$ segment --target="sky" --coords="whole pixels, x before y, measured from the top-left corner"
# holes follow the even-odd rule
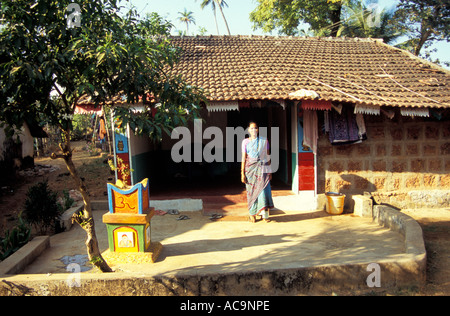
[[[129,0],[130,4],[136,7],[137,12],[142,15],[148,12],[156,12],[161,16],[172,23],[174,26],[172,33],[178,36],[178,30],[185,31],[186,27],[184,23],[179,21],[180,14],[185,8],[188,12],[192,10],[196,25],[189,24],[189,35],[199,34],[199,27],[207,29],[206,35],[212,34],[217,35],[216,27],[211,7],[206,7],[202,10],[200,6],[202,0]],[[254,10],[257,6],[256,0],[226,0],[228,6],[223,9],[226,18],[230,29],[231,35],[265,35],[261,30],[253,30],[249,17],[250,12]],[[438,58],[442,61],[446,61],[450,62],[450,44],[444,41],[435,45],[437,52],[431,55],[433,59]],[[227,35],[227,31],[220,12],[216,10],[219,32],[220,35]],[[389,8],[395,6],[398,1],[378,0],[379,8]],[[122,2],[122,4],[128,6],[127,2]],[[275,32],[271,35],[277,35]],[[445,68],[450,69],[450,67]]]

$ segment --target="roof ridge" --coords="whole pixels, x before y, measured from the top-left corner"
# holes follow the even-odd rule
[[[316,40],[321,40],[341,42],[347,41],[352,42],[383,42],[383,39],[377,38],[370,38],[348,37],[317,37],[303,36],[281,35],[252,35],[254,34],[246,35],[215,35],[209,34],[211,35],[173,35],[169,38],[182,39],[184,38],[189,39],[223,39],[227,38],[250,39],[293,39]]]
[[[383,42],[379,44],[386,46],[391,49],[394,50],[398,51],[403,54],[407,56],[413,60],[425,65],[429,66],[429,67],[438,71],[441,71],[448,75],[450,75],[450,70],[443,67],[439,65],[427,60],[415,55],[408,51],[394,46],[392,46]]]

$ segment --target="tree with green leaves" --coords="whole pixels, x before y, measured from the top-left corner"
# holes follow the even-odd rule
[[[254,29],[261,29],[266,32],[278,31],[278,33],[286,35],[293,35],[312,34],[315,36],[341,36],[371,38],[382,38],[387,43],[391,42],[403,34],[402,30],[398,26],[393,20],[395,9],[388,9],[378,10],[378,2],[374,0],[319,0],[315,1],[309,0],[276,1],[268,0],[256,0],[259,4],[255,10],[250,13],[250,19],[253,23]],[[303,24],[307,24],[310,28],[308,32],[299,28]]]
[[[124,14],[120,14],[121,7],[119,1],[113,0],[92,1],[88,0],[77,0],[77,7],[68,0],[53,0],[45,1],[23,0],[18,1],[0,0],[1,7],[0,18],[2,25],[0,32],[0,120],[16,127],[21,127],[24,121],[29,118],[47,123],[58,128],[62,137],[60,151],[52,154],[53,159],[63,159],[83,198],[84,209],[72,218],[87,232],[86,247],[90,259],[101,271],[108,272],[112,270],[102,257],[98,246],[88,189],[73,163],[70,136],[73,115],[78,101],[84,96],[90,96],[93,102],[104,105],[106,101],[119,97],[128,104],[142,102],[145,110],[135,114],[131,108],[112,104],[111,109],[124,128],[128,125],[137,134],[147,134],[151,139],[160,140],[164,131],[168,133],[177,126],[186,125],[189,119],[199,117],[199,104],[203,99],[201,90],[185,84],[182,78],[171,73],[170,69],[177,62],[178,50],[171,45],[169,38],[171,25],[154,13],[141,19],[133,9]]]
[[[218,7],[224,21],[227,29],[228,35],[231,35],[227,21],[224,14],[223,9],[225,6],[228,7],[228,4],[224,1],[226,0],[202,0],[201,7],[203,9],[207,6],[211,6],[214,14],[214,18],[216,23],[217,33],[219,33],[218,28],[216,16],[216,5]]]
[[[191,11],[187,11],[186,7],[183,12],[177,12],[181,15],[178,18],[178,20],[186,24],[186,35],[188,35],[188,27],[190,23],[196,24],[195,23],[195,19],[193,16],[193,12]]]
[[[299,28],[302,22],[308,24],[316,34],[327,36],[337,36],[340,25],[341,18],[342,6],[351,0],[300,0],[284,1],[262,0],[256,0],[258,4],[255,10],[250,13],[250,20],[253,24],[254,29],[261,29],[265,32],[270,33],[275,30],[284,35],[298,35],[302,32]]]
[[[398,26],[393,19],[395,12],[395,8],[379,10],[378,1],[369,1],[349,2],[343,8],[341,25],[337,35],[340,36],[366,38],[382,38],[385,43],[390,43],[394,41],[404,33],[402,31]]]
[[[397,10],[394,17],[408,37],[408,40],[396,46],[408,50],[418,57],[423,48],[428,48],[437,41],[450,41],[450,2],[447,0],[401,0],[397,6]]]

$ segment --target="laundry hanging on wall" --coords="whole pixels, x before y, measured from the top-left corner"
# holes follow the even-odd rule
[[[302,121],[303,123],[303,145],[310,148],[315,155],[317,153],[318,131],[318,125],[317,110],[326,112],[332,110],[332,104],[330,101],[320,100],[311,100],[303,100],[299,102],[299,116],[303,117]]]
[[[363,115],[361,114],[356,114],[356,116],[355,117],[358,128],[358,132],[359,138],[362,142],[362,140],[367,140],[367,136],[365,124]]]
[[[331,111],[325,115],[325,119],[328,120],[328,124],[326,124],[326,128],[328,128],[329,134],[329,139],[332,145],[340,145],[358,143],[362,141],[367,139],[364,121],[363,117],[360,113],[358,116],[354,114],[352,107],[348,106],[343,106],[340,114],[336,111]]]
[[[318,131],[318,125],[317,112],[314,110],[303,110],[303,145],[309,147],[315,155],[317,153]]]

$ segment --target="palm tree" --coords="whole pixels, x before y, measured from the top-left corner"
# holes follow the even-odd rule
[[[397,38],[402,35],[402,33],[392,20],[396,9],[383,9],[380,13],[378,10],[377,5],[374,1],[368,6],[362,1],[355,2],[349,1],[348,5],[343,8],[347,14],[347,17],[343,19],[341,26],[338,32],[338,36],[342,36],[368,38],[382,38],[385,43],[393,42]]]
[[[205,6],[211,5],[213,11],[216,24],[217,32],[219,34],[216,16],[216,5],[217,5],[220,11],[225,23],[228,33],[228,35],[231,35],[228,24],[222,9],[224,6],[228,7],[228,4],[224,1],[226,0],[203,0],[202,4],[201,2],[201,7],[203,10]]]
[[[180,15],[181,16],[177,19],[180,21],[185,23],[186,25],[186,35],[188,35],[188,25],[191,23],[195,24],[195,20],[193,16],[193,12],[191,11],[188,12],[185,7],[184,12],[178,12]]]
[[[217,35],[221,35],[219,33],[218,22],[217,24],[216,9],[215,2],[213,1],[211,1],[211,4],[213,12],[215,22],[216,26]],[[207,4],[202,3],[201,6],[202,10]]]

